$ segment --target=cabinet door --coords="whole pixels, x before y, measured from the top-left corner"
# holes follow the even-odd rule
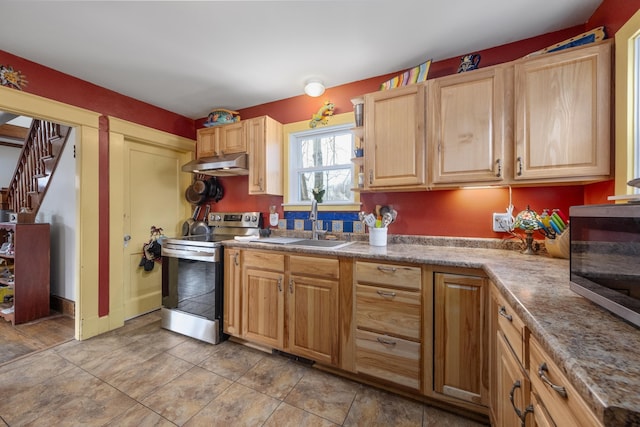
[[[291,352],[326,364],[337,365],[339,360],[338,347],[339,340],[338,305],[338,281],[292,275],[288,283],[288,321],[289,337],[288,346]]]
[[[431,177],[434,184],[487,182],[492,183],[502,181],[504,177],[505,122],[509,113],[505,96],[505,67],[493,67],[436,79],[429,81],[427,97],[427,122],[428,146],[432,148],[431,159]]]
[[[410,86],[372,93],[365,96],[365,181],[365,188],[425,187],[425,170],[426,164],[424,118],[424,85],[416,84]]]
[[[522,425],[520,416],[526,421],[524,425],[532,425],[532,416],[528,415],[532,408],[529,403],[530,391],[530,382],[501,333],[497,331],[496,340],[496,360],[497,364],[496,379],[496,400],[494,408],[496,427],[509,427]],[[520,415],[516,412],[516,408],[520,413]]]
[[[488,375],[487,344],[488,338],[486,320],[486,306],[487,280],[480,277],[435,273],[434,344],[434,388],[436,392],[480,405],[486,405],[488,398]]]
[[[532,59],[515,62],[515,129],[516,141],[514,178],[518,180],[549,179],[568,181],[575,178],[608,177],[610,173],[611,136],[610,131],[611,65],[611,45],[609,41],[585,48],[572,49],[564,52],[541,55]]]
[[[282,170],[282,125],[274,120],[267,116],[264,116],[248,120],[244,122],[249,158],[249,194],[264,194],[283,195]]]
[[[219,143],[219,128],[206,128],[202,129],[198,129],[197,133],[196,152],[196,158],[199,158],[217,156],[217,152]]]
[[[223,315],[223,329],[225,333],[237,336],[241,335],[241,293],[242,279],[240,262],[241,250],[226,248],[224,252],[224,292]]]
[[[243,123],[237,121],[237,123],[226,125],[220,127],[220,132],[219,155],[222,155],[236,153],[242,153],[247,151],[246,146],[246,140],[244,136]]]
[[[248,268],[243,272],[242,325],[243,334],[246,339],[264,344],[274,348],[284,349],[284,274],[279,272],[264,271],[256,269]]]

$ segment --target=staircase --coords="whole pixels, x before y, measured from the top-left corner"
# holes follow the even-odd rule
[[[7,191],[7,202],[9,210],[16,212],[29,212],[35,218],[49,185],[50,179],[57,165],[60,156],[70,132],[70,127],[46,121],[34,119],[26,138],[14,174]]]

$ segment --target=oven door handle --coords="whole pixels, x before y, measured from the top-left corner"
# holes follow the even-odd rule
[[[190,259],[195,260],[212,261],[216,261],[216,258],[219,258],[219,255],[216,255],[217,251],[189,251],[181,249],[180,250],[176,250],[163,247],[162,252],[162,256],[165,256],[173,258]]]

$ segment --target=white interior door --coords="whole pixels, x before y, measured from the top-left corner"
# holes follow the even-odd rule
[[[180,187],[180,178],[181,154],[168,148],[153,146],[132,141],[125,140],[124,191],[124,234],[131,237],[124,249],[123,294],[125,320],[159,308],[161,304],[161,265],[156,262],[152,271],[146,271],[139,265],[143,255],[143,245],[149,241],[151,226],[163,228],[168,236],[171,236],[181,218],[181,197],[183,192]]]

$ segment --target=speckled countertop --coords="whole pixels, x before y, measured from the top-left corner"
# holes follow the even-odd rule
[[[599,419],[607,426],[621,426],[640,425],[640,329],[625,322],[570,290],[569,285],[569,261],[541,255],[522,255],[517,251],[518,242],[489,239],[422,238],[391,238],[387,247],[374,247],[365,242],[355,242],[338,250],[294,247],[283,245],[267,245],[263,243],[228,241],[225,246],[238,247],[267,248],[299,253],[335,255],[353,258],[362,258],[411,263],[473,268],[482,268],[556,363],[560,367]]]

